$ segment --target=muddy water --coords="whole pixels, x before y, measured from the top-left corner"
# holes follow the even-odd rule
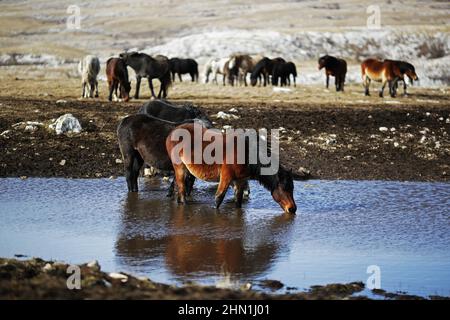
[[[20,254],[77,263],[98,259],[105,271],[123,271],[147,276],[156,281],[176,283],[192,280],[202,283],[227,285],[248,281],[255,283],[260,279],[276,279],[300,290],[313,285],[337,282],[366,281],[370,275],[367,271],[368,266],[377,265],[381,272],[381,288],[390,291],[399,291],[423,295],[437,294],[450,296],[450,184],[370,181],[312,181],[295,183],[296,198],[299,211],[295,217],[286,216],[271,199],[270,194],[255,183],[251,184],[251,197],[241,210],[235,210],[229,193],[219,213],[212,206],[215,186],[197,182],[194,196],[190,205],[182,207],[166,198],[167,183],[156,180],[141,180],[141,193],[127,194],[124,178],[115,180],[27,179],[0,179],[0,256],[9,257]]]

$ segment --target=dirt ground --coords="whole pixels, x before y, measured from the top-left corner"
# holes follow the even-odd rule
[[[233,300],[237,299],[254,300],[280,299],[285,300],[314,300],[369,299],[360,293],[364,288],[362,281],[345,284],[331,284],[324,286],[314,286],[305,292],[271,294],[254,291],[247,284],[238,290],[227,289],[191,284],[179,287],[156,283],[147,278],[137,278],[131,275],[123,273],[106,273],[101,271],[101,266],[95,263],[78,265],[81,277],[80,289],[69,290],[67,285],[69,276],[75,272],[67,273],[69,265],[61,262],[47,261],[37,258],[26,260],[0,258],[0,299],[117,299],[200,300]],[[373,290],[372,294],[384,299],[395,299],[399,300],[414,299],[425,299],[422,297],[402,294],[388,293],[382,290]],[[266,281],[273,293],[285,286],[278,281]],[[430,296],[429,299],[444,299],[446,297]],[[75,284],[72,280],[68,283]]]
[[[360,86],[349,86],[343,95],[317,86],[299,86],[288,93],[276,93],[270,88],[237,88],[176,82],[171,89],[168,99],[176,103],[191,102],[206,112],[218,128],[228,125],[238,128],[254,128],[281,129],[281,161],[301,178],[308,171],[313,179],[374,179],[428,181],[450,181],[450,98],[446,89],[411,88],[409,97],[379,98],[374,90],[372,97],[363,97]],[[79,99],[79,82],[75,80],[60,82],[53,80],[19,80],[3,81],[0,99],[0,177],[61,177],[84,178],[119,176],[123,174],[121,159],[115,132],[121,118],[136,111],[149,98],[146,85],[142,89],[144,96],[138,100],[132,100],[128,103],[115,103],[105,100],[106,86],[103,82],[100,89],[100,99]],[[66,113],[71,113],[80,120],[82,130],[81,134],[57,135],[48,128],[48,123]],[[37,121],[45,124],[34,131],[25,131],[25,125],[12,126],[18,122]],[[236,114],[237,119],[225,120],[214,117],[220,111]],[[237,112],[229,112],[233,107]]]

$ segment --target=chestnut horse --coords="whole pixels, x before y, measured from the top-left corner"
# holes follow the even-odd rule
[[[369,92],[369,88],[371,80],[382,82],[382,86],[379,92],[379,96],[383,97],[384,89],[387,83],[389,87],[389,91],[391,98],[396,96],[397,81],[404,77],[400,69],[399,64],[392,60],[386,60],[382,61],[374,59],[368,59],[363,61],[361,65],[362,78],[366,96],[370,95]]]
[[[297,208],[293,196],[293,180],[291,172],[286,170],[280,166],[275,174],[269,175],[265,175],[261,173],[263,167],[260,163],[252,164],[247,160],[242,164],[237,163],[238,157],[238,143],[234,143],[233,155],[227,155],[227,141],[231,137],[219,132],[214,133],[215,136],[213,141],[218,137],[222,138],[222,144],[218,146],[223,148],[223,157],[221,163],[214,162],[210,164],[206,163],[204,158],[201,156],[201,163],[195,163],[195,146],[198,142],[193,139],[198,138],[194,131],[204,135],[207,129],[196,123],[185,123],[173,129],[166,139],[166,148],[172,163],[175,173],[175,178],[178,189],[178,202],[184,205],[186,196],[185,183],[186,175],[191,174],[197,178],[207,181],[219,181],[218,187],[215,198],[216,209],[220,206],[230,185],[234,184],[236,207],[241,207],[245,185],[248,179],[256,179],[267,189],[271,192],[273,198],[281,207],[285,212],[294,214]],[[186,141],[177,139],[177,135],[182,130],[189,133],[190,140],[187,143],[194,152],[190,152],[181,148],[178,144],[186,145]],[[206,148],[211,149],[211,144],[217,142],[205,141],[202,138],[201,147],[202,156]],[[246,160],[248,157],[248,143],[246,143]]]
[[[109,101],[112,101],[113,92],[115,95],[115,99],[118,99],[117,93],[117,89],[119,88],[120,96],[126,103],[129,99],[129,93],[131,89],[131,84],[129,81],[127,67],[123,59],[119,58],[111,58],[107,60],[106,67],[106,73],[109,89]]]
[[[335,79],[335,83],[336,91],[344,91],[344,87],[345,79],[347,71],[347,64],[345,60],[331,56],[326,55],[319,58],[318,63],[318,69],[320,70],[325,67],[326,83],[326,88],[329,89],[329,77],[334,75]]]

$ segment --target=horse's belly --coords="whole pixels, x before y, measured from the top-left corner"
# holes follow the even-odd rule
[[[191,174],[193,175],[197,178],[206,181],[214,182],[218,182],[220,177],[220,170],[218,166],[216,165],[193,164],[185,164]]]
[[[371,80],[376,81],[381,81],[382,79],[382,75],[381,73],[377,73],[371,72],[367,70],[366,69],[366,74]]]

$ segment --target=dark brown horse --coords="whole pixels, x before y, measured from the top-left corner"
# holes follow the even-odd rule
[[[382,82],[382,86],[379,92],[379,96],[383,97],[384,89],[387,83],[389,87],[389,91],[391,98],[396,96],[397,81],[404,78],[404,74],[401,70],[398,61],[390,60],[386,60],[382,61],[375,59],[368,59],[363,61],[361,65],[361,70],[363,82],[365,89],[365,95],[370,95],[369,88],[371,80]],[[412,76],[412,77],[417,79],[417,74],[408,71]]]
[[[282,86],[286,86],[291,84],[290,80],[290,76],[292,75],[294,84],[294,86],[296,86],[296,82],[297,72],[295,64],[292,62],[279,62],[281,63],[277,63],[273,66],[272,75],[272,85],[276,86],[277,85],[278,85],[280,79],[280,85]]]
[[[331,56],[326,55],[319,58],[318,63],[318,69],[320,70],[325,67],[326,83],[326,88],[329,89],[329,77],[334,75],[335,79],[335,83],[336,91],[344,91],[344,87],[345,79],[347,71],[347,64],[345,60]]]
[[[126,103],[129,99],[129,93],[131,89],[131,85],[129,81],[127,67],[124,61],[120,58],[111,58],[107,60],[106,67],[106,73],[109,89],[109,101],[112,101],[113,92],[117,100],[117,90],[119,87],[120,96]]]
[[[195,60],[191,59],[170,58],[172,59],[169,60],[170,70],[172,74],[172,81],[175,82],[175,76],[177,73],[180,81],[181,83],[182,81],[182,74],[189,74],[191,77],[192,82],[196,81],[197,83],[199,77],[198,64]]]
[[[406,81],[404,76],[406,75],[409,79],[411,84],[413,84],[413,81],[417,81],[419,79],[415,71],[415,67],[412,64],[405,61],[391,60],[397,66],[399,71],[400,71],[401,75],[398,80],[399,81],[403,81],[404,96],[405,95],[407,95],[407,86]],[[395,85],[395,89],[397,89],[397,82]]]
[[[171,84],[171,78],[169,62],[167,57],[159,55],[152,57],[144,53],[132,52],[127,53],[121,53],[120,56],[125,62],[129,66],[134,69],[136,76],[136,86],[135,99],[139,99],[139,93],[141,78],[148,78],[148,81],[152,97],[156,97],[154,92],[152,80],[156,78],[160,80],[161,84],[160,90],[158,94],[158,98],[167,98],[168,89]]]
[[[138,192],[138,178],[140,170],[144,163],[155,168],[160,172],[167,175],[173,172],[173,167],[170,159],[164,146],[166,139],[170,132],[178,125],[182,123],[198,121],[202,124],[209,125],[200,119],[188,119],[179,122],[175,122],[155,117],[148,113],[143,113],[129,116],[123,119],[118,125],[117,132],[119,146],[122,156],[126,179],[129,192]],[[186,178],[186,187],[189,194],[195,179],[189,175]],[[173,180],[169,192],[169,197],[172,194],[174,185]]]
[[[264,57],[256,64],[252,72],[250,77],[251,85],[254,86],[257,84],[258,79],[262,76],[263,78],[263,83],[265,87],[268,84],[270,79],[269,79],[273,72],[273,66],[279,63],[284,63],[286,62],[283,58],[279,57],[273,59],[267,58],[269,57]]]
[[[202,180],[209,181],[219,181],[219,183],[215,198],[216,208],[220,206],[230,185],[234,184],[235,192],[236,206],[241,207],[245,185],[248,179],[256,179],[267,189],[271,192],[273,198],[281,207],[287,213],[295,213],[297,208],[293,196],[293,181],[292,174],[280,166],[276,174],[269,175],[265,175],[261,173],[261,163],[251,164],[247,161],[242,164],[238,164],[238,144],[233,142],[234,146],[231,154],[227,154],[227,140],[231,141],[229,137],[219,132],[214,133],[212,141],[222,141],[219,146],[223,152],[223,157],[219,162],[206,163],[203,156],[205,149],[210,148],[212,143],[210,139],[202,139],[201,146],[201,150],[196,150],[195,146],[198,142],[194,141],[197,137],[194,131],[199,132],[204,135],[207,129],[196,123],[188,123],[179,126],[172,131],[166,140],[166,144],[167,152],[172,161],[175,172],[175,178],[178,189],[178,202],[184,204],[186,195],[185,182],[186,176],[190,174]],[[177,134],[181,131],[188,132],[190,141],[179,141]],[[188,145],[193,152],[190,152],[182,147]],[[200,155],[200,161],[196,162],[198,155]],[[201,153],[196,155],[196,151]]]

